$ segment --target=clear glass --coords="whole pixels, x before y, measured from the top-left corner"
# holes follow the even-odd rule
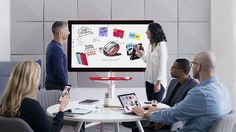
[[[152,102],[152,106],[157,107],[158,102],[156,101],[158,100],[152,100],[151,104]]]

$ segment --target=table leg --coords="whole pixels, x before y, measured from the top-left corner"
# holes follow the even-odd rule
[[[75,129],[76,132],[80,132],[82,126],[84,122],[78,122],[78,123]]]
[[[138,126],[139,132],[144,132],[144,130],[140,122],[141,121],[136,121],[136,125]]]
[[[116,122],[115,125],[115,132],[120,132],[119,127],[119,122]]]
[[[101,121],[100,126],[100,132],[103,132],[104,126],[104,125]]]

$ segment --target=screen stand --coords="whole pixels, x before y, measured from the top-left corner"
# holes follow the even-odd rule
[[[112,100],[113,99],[115,98],[115,80],[108,80],[109,86],[107,92],[108,90],[109,96]],[[115,73],[110,71],[109,73],[108,71],[108,78],[110,78],[115,77]]]
[[[132,79],[132,77],[115,77],[115,72],[110,71],[109,70],[108,75],[107,77],[89,77],[90,80],[97,81],[107,81],[107,82],[109,86],[107,92],[109,93],[109,97],[112,99],[116,98],[115,97],[115,82],[118,81],[127,81]]]
[[[115,72],[111,72],[111,71],[107,73],[108,77],[109,79],[110,77],[109,83],[108,81],[109,85],[109,86],[107,90],[109,94],[109,97],[112,99],[114,99],[116,94],[115,93],[116,82],[115,77]],[[110,79],[113,77],[114,77],[114,79]]]

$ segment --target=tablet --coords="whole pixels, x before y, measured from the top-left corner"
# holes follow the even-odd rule
[[[140,102],[139,102],[138,98],[137,98],[135,93],[130,93],[128,94],[118,95],[119,100],[124,109],[124,112],[127,113],[133,113],[132,110],[133,107],[136,106],[141,106]]]

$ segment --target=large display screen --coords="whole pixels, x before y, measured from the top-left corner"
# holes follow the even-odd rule
[[[89,21],[79,20],[81,21],[68,21],[70,34],[68,40],[68,65],[69,71],[141,71],[145,70],[146,65],[140,57],[136,56],[134,46],[139,45],[140,50],[147,50],[148,44],[150,43],[145,33],[147,29],[149,23],[154,22],[150,20],[136,21]]]

